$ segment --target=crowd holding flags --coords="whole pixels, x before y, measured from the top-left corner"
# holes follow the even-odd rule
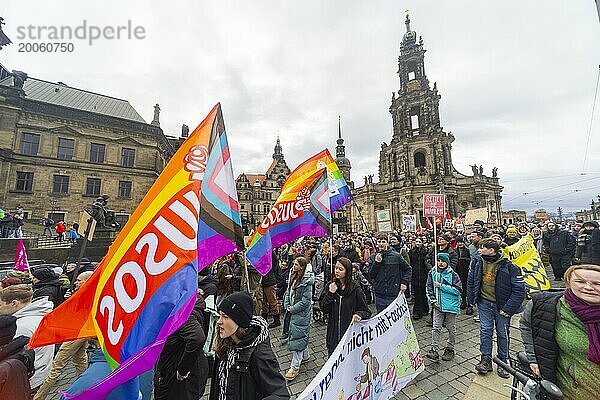
[[[148,192],[117,237],[91,278],[70,298],[45,317],[28,344],[32,348],[84,338],[97,338],[113,373],[78,393],[64,393],[66,399],[103,399],[116,387],[127,382],[132,389],[130,398],[137,399],[135,378],[155,365],[167,338],[186,321],[195,303],[198,287],[197,272],[220,257],[244,249],[239,206],[221,107],[218,103],[178,150]],[[303,236],[331,236],[331,214],[352,199],[350,190],[328,150],[324,150],[301,164],[289,177],[271,211],[248,242],[247,258],[264,275],[271,267],[271,251],[276,247]]]

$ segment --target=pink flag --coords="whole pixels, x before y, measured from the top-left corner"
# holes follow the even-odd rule
[[[25,246],[22,238],[20,240],[17,247],[13,270],[28,272],[29,270],[29,265]]]

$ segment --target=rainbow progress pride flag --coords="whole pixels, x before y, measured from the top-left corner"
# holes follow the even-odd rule
[[[333,213],[353,199],[352,195],[342,173],[327,149],[324,150],[303,162],[292,172],[285,182],[282,189],[282,193],[293,189],[298,184],[319,170],[326,168],[328,177],[331,212]]]
[[[272,267],[272,250],[277,247],[303,236],[329,236],[331,232],[331,214],[328,177],[327,170],[324,168],[319,171],[313,173],[294,186],[289,188],[284,185],[282,192],[269,213],[249,239],[246,255],[249,262],[264,276]]]
[[[30,346],[37,347],[82,338],[97,337],[113,373],[79,393],[65,393],[67,399],[104,399],[114,388],[131,380],[154,366],[168,337],[186,321],[196,301],[198,270],[213,260],[229,252],[243,249],[239,214],[233,182],[233,177],[220,104],[217,104],[179,149],[165,168],[117,237],[93,275],[74,295],[45,317],[31,339]],[[207,249],[204,242],[217,243],[221,246]],[[138,393],[131,393],[131,399],[137,399]]]

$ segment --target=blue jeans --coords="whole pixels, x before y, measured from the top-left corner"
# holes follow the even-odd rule
[[[389,306],[395,299],[396,298],[382,298],[376,295],[375,296],[375,304],[377,312],[378,313],[379,313]]]
[[[305,350],[301,351],[293,351],[292,354],[291,368],[297,370],[299,369],[302,362],[303,361],[307,361],[309,358],[309,350],[307,347]]]
[[[492,346],[494,325],[496,329],[498,357],[503,360],[507,360],[508,356],[508,343],[510,322],[511,316],[505,317],[500,315],[495,303],[482,298],[479,302],[477,307],[480,320],[480,353],[492,358]]]

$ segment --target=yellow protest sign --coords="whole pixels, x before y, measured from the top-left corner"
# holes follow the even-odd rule
[[[503,249],[504,255],[512,262],[521,268],[527,288],[529,294],[540,291],[550,289],[550,283],[540,256],[535,246],[531,235],[527,234],[516,243]]]

